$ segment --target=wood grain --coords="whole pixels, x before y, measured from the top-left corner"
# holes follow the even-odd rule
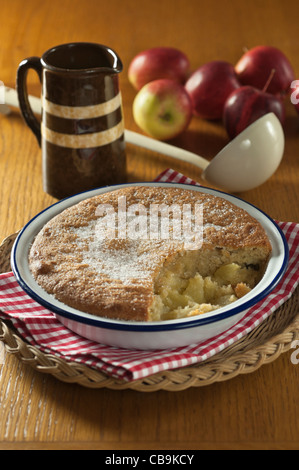
[[[175,393],[164,391],[146,394],[132,391],[91,390],[75,385],[67,385],[23,365],[13,356],[6,354],[4,364],[0,366],[0,449],[102,449],[107,450],[136,449],[299,449],[298,400],[299,366],[292,363],[288,352],[271,364],[264,366],[253,374],[244,375],[230,381]],[[18,0],[1,0],[1,15],[4,19],[0,31],[0,49],[1,79],[7,86],[14,86],[17,64],[26,57],[41,54],[48,48],[61,43],[75,41],[92,41],[106,44],[117,50],[125,66],[120,78],[126,127],[137,131],[131,108],[135,93],[127,78],[128,64],[136,53],[149,47],[167,45],[180,48],[188,54],[193,69],[209,60],[220,59],[235,63],[246,47],[264,44],[280,47],[289,58],[299,76],[298,33],[299,4],[297,0],[209,0],[111,0],[105,3],[94,0],[31,0],[25,3]],[[43,192],[41,177],[41,152],[34,137],[17,112],[0,118],[0,239],[19,230],[28,220],[55,200]],[[299,117],[288,100],[285,130],[286,146],[282,164],[274,176],[260,188],[239,194],[243,198],[256,205],[277,220],[299,221]],[[151,152],[127,145],[129,181],[151,180],[170,166],[200,182],[200,171],[191,166]],[[194,117],[190,128],[172,143],[211,159],[229,140],[220,122],[207,122]],[[30,91],[38,95],[41,88],[33,71],[28,77]]]

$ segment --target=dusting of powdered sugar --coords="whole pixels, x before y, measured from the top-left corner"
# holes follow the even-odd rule
[[[163,252],[165,255],[165,240],[151,240],[145,239],[137,240],[126,237],[122,238],[107,237],[107,226],[104,217],[97,221],[93,220],[84,226],[70,229],[76,236],[76,241],[78,248],[82,254],[82,263],[87,265],[98,277],[103,277],[120,281],[124,284],[130,284],[133,278],[135,283],[143,283],[145,278],[150,278],[153,271],[163,258]],[[178,248],[182,246],[182,241],[174,240],[168,243],[168,249],[175,246]]]

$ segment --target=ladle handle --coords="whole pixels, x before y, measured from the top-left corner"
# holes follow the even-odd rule
[[[125,138],[126,142],[163,154],[174,158],[180,160],[185,161],[194,165],[204,170],[209,165],[209,161],[198,155],[167,143],[159,141],[154,139],[135,132],[129,130],[125,130]]]
[[[15,108],[19,108],[19,103],[17,91],[13,88],[5,87],[4,91],[5,95],[5,105]],[[40,98],[30,95],[28,95],[28,97],[31,109],[32,109],[33,113],[37,114],[41,114],[41,102]]]

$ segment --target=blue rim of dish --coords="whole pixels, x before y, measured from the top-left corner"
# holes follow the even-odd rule
[[[266,213],[252,204],[235,195],[232,195],[223,191],[203,186],[197,186],[190,184],[171,182],[154,182],[126,183],[110,186],[96,188],[88,191],[81,192],[63,199],[49,206],[34,216],[22,229],[19,233],[13,245],[11,253],[11,265],[13,273],[19,285],[28,295],[38,303],[54,313],[70,320],[104,329],[124,331],[149,332],[165,331],[187,329],[217,322],[225,319],[247,310],[262,300],[273,290],[283,277],[287,268],[289,257],[289,249],[287,241],[284,234],[276,222]],[[128,322],[99,317],[83,312],[72,312],[56,306],[46,300],[30,288],[20,273],[16,259],[16,254],[19,243],[23,235],[31,224],[44,213],[50,210],[55,206],[59,205],[71,199],[75,199],[83,194],[87,196],[74,203],[74,205],[82,200],[92,197],[91,193],[95,193],[98,191],[111,192],[124,186],[141,186],[144,185],[161,187],[169,185],[176,185],[177,187],[201,191],[201,189],[214,193],[217,195],[223,195],[240,201],[244,204],[250,206],[267,218],[270,223],[275,227],[279,234],[283,243],[284,251],[284,257],[279,270],[276,275],[262,291],[251,299],[235,307],[231,307],[227,310],[223,311],[216,310],[215,313],[209,316],[199,316],[193,320],[184,318],[176,320],[172,320],[156,322]],[[58,214],[59,212],[48,219],[46,223]],[[65,209],[72,206],[70,203]]]

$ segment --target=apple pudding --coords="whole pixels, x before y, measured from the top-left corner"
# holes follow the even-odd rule
[[[64,304],[84,312],[101,317],[131,321],[162,321],[199,315],[218,309],[235,301],[250,292],[262,278],[271,250],[271,244],[261,224],[244,210],[221,197],[194,190],[177,188],[171,185],[161,187],[145,186],[128,186],[87,199],[65,210],[48,222],[36,236],[29,253],[29,264],[33,277],[44,290]]]

